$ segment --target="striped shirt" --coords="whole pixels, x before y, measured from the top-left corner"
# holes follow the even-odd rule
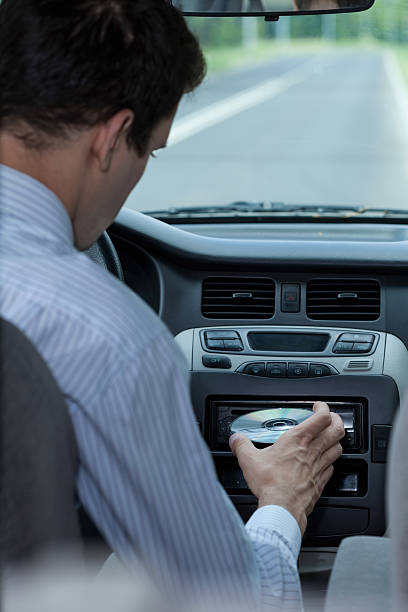
[[[79,453],[78,493],[83,504],[112,548],[124,562],[141,561],[161,588],[169,592],[176,587],[204,595],[207,589],[221,598],[243,593],[271,608],[298,610],[302,607],[297,564],[300,542],[299,526],[289,512],[279,506],[267,506],[257,510],[245,526],[218,481],[210,453],[197,427],[189,394],[187,367],[182,354],[167,328],[147,304],[121,282],[74,247],[72,226],[67,211],[55,194],[31,177],[0,164],[0,314],[24,332],[37,348],[50,367],[67,402],[74,427]]]

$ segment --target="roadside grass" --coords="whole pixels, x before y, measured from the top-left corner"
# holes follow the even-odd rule
[[[329,53],[362,50],[380,51],[381,52],[389,50],[395,54],[405,81],[408,87],[408,44],[390,44],[370,38],[365,38],[356,40],[350,39],[342,39],[335,41],[314,38],[310,39],[295,39],[281,41],[277,39],[259,39],[255,46],[246,47],[238,46],[203,48],[208,66],[208,74],[243,68],[282,56],[305,55],[322,52]]]
[[[233,46],[204,48],[204,51],[208,66],[208,73],[211,74],[215,72],[240,68],[284,55],[294,55],[307,54],[323,50],[327,51],[336,49],[336,45],[332,43],[318,40],[319,39],[304,40],[300,39],[289,41],[281,41],[274,39],[259,39],[256,45],[247,47],[239,46]]]
[[[399,45],[391,46],[391,50],[395,53],[403,76],[406,84],[408,87],[408,45]]]

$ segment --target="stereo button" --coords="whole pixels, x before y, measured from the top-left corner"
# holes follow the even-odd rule
[[[371,343],[354,343],[353,346],[352,352],[357,353],[366,353],[371,351],[372,345]]]
[[[224,340],[208,340],[207,338],[206,343],[207,348],[214,350],[224,350],[225,346],[224,344]]]
[[[309,376],[314,377],[319,377],[331,375],[332,373],[330,369],[327,365],[311,363],[309,367]]]
[[[343,409],[339,409],[335,411],[337,412],[337,413],[341,418],[343,422],[345,429],[354,429],[354,412],[352,409],[348,410]]]
[[[269,377],[286,377],[287,375],[287,363],[283,362],[268,362],[267,365],[266,375]]]
[[[353,352],[353,343],[351,342],[346,342],[338,341],[334,347],[333,350],[334,353],[349,353]]]
[[[205,367],[223,369],[227,369],[231,368],[231,360],[227,357],[222,357],[206,355],[202,355],[202,362]]]
[[[345,435],[343,439],[341,441],[343,448],[348,449],[355,448],[356,443],[354,430],[345,430]]]
[[[308,377],[308,363],[298,363],[294,362],[296,363],[289,363],[288,372],[288,376],[294,378]]]
[[[387,454],[390,438],[392,427],[388,425],[372,425],[372,461],[375,463],[385,463],[387,460]]]
[[[238,339],[235,340],[224,340],[224,348],[227,350],[239,351],[243,350],[242,342]]]
[[[363,342],[373,343],[374,339],[374,335],[370,334],[352,333],[345,333],[347,334],[342,334],[339,339],[340,341],[347,342]]]
[[[211,331],[206,331],[205,334],[206,339],[216,340],[217,339],[235,339],[239,338],[237,331],[231,330],[209,330]]]
[[[246,374],[258,376],[265,376],[266,371],[264,362],[253,362],[255,363],[250,363],[246,365],[243,371]]]

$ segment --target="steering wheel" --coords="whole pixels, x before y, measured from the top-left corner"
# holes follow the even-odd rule
[[[118,254],[111,240],[106,231],[105,231],[95,243],[87,250],[84,252],[95,262],[102,266],[122,281],[124,281],[124,276],[123,271]]]

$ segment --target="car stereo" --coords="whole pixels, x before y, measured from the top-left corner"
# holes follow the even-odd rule
[[[228,440],[231,434],[231,424],[237,419],[245,415],[249,416],[253,413],[261,414],[263,410],[268,417],[266,426],[276,430],[280,427],[283,432],[296,425],[296,414],[307,411],[312,414],[313,401],[283,400],[278,399],[262,400],[233,400],[223,399],[221,400],[210,400],[207,433],[207,437],[210,449],[214,451],[219,450],[229,450]],[[342,418],[345,430],[345,436],[341,442],[344,449],[349,453],[358,453],[365,450],[366,440],[364,422],[365,424],[365,405],[364,400],[348,401],[337,401],[328,401],[330,410],[337,413]],[[271,416],[274,412],[281,416],[283,410],[288,417],[294,414],[292,418],[280,418],[273,420]],[[260,447],[265,445],[261,443],[254,443]]]
[[[215,460],[216,467],[220,481],[229,494],[247,496],[251,494],[244,477],[235,458],[231,456],[228,441],[231,434],[231,426],[242,419],[250,421],[252,416],[265,414],[266,422],[260,421],[259,425],[269,427],[274,435],[277,428],[279,434],[283,433],[296,425],[296,414],[310,412],[311,416],[314,401],[310,400],[303,401],[273,398],[243,400],[223,398],[209,400],[207,408],[207,419],[206,438]],[[342,418],[346,434],[341,442],[346,457],[336,462],[333,476],[323,492],[322,497],[357,497],[366,495],[368,482],[368,463],[358,457],[367,450],[367,408],[365,400],[361,399],[343,401],[337,399],[331,402],[328,398],[327,402],[331,411],[337,413]],[[262,448],[270,444],[254,442],[256,447]],[[272,419],[274,412],[278,415],[277,419]],[[284,412],[285,418],[280,417]],[[287,416],[293,415],[293,419]]]

